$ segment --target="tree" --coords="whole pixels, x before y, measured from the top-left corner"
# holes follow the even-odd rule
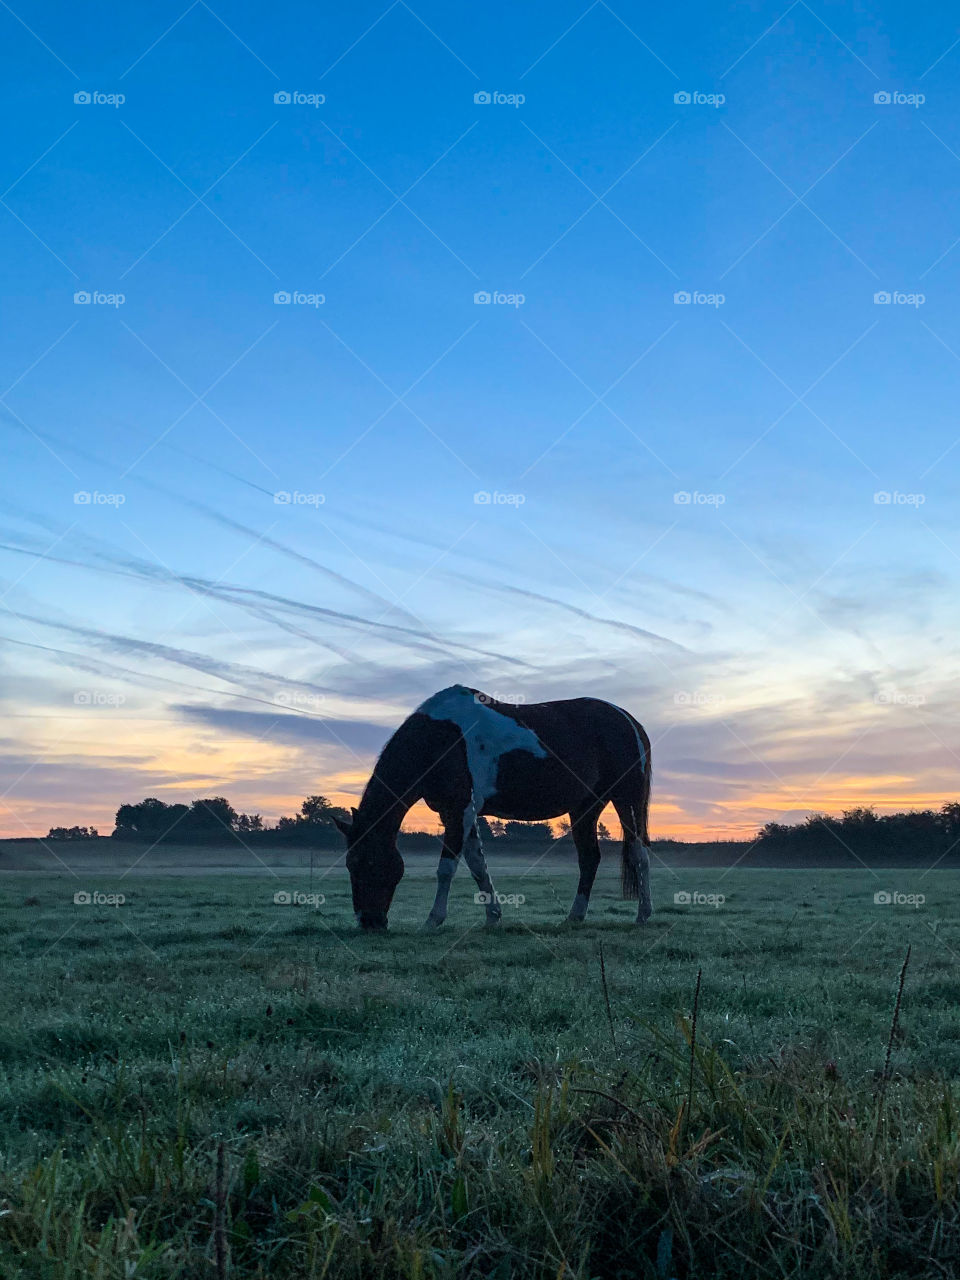
[[[68,827],[53,827],[49,831],[46,839],[57,840],[88,840],[97,839],[99,834],[96,828],[80,826]]]
[[[334,805],[325,797],[321,795],[314,795],[306,798],[301,805],[299,820],[307,823],[330,826],[334,825],[334,819],[339,818],[345,821],[349,821],[350,815],[344,808]]]
[[[237,828],[238,814],[224,797],[216,796],[194,801],[187,815],[183,820],[177,833],[179,839],[186,841],[217,842],[232,834]]]
[[[256,832],[262,832],[264,828],[262,817],[259,813],[249,815],[241,812],[237,819],[237,828],[238,832],[246,834]]]
[[[137,804],[124,804],[119,807],[116,814],[114,838],[154,842],[165,838],[176,829],[189,812],[188,806],[181,804],[169,805],[157,798],[148,798]]]
[[[600,822],[598,824],[597,832],[599,841],[611,841],[612,839],[611,833],[604,823]]]

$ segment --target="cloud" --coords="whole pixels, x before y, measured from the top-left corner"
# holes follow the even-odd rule
[[[271,714],[263,712],[234,710],[210,705],[180,704],[171,708],[186,719],[199,722],[213,728],[265,740],[294,745],[321,744],[360,754],[378,753],[396,728],[366,720],[337,719],[317,716],[294,717],[283,713]]]

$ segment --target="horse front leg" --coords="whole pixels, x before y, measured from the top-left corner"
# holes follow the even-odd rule
[[[425,928],[438,928],[446,920],[450,887],[457,870],[462,842],[462,823],[458,818],[455,824],[441,814],[444,827],[443,847],[437,870],[437,890],[434,903],[425,923]]]

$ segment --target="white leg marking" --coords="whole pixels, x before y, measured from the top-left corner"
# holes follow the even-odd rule
[[[579,922],[584,920],[587,913],[589,900],[587,896],[579,892],[575,898],[569,916],[569,920]]]
[[[427,920],[427,926],[437,927],[446,919],[448,898],[451,883],[457,868],[457,860],[443,855],[439,861],[437,872],[437,891],[435,901]]]
[[[476,822],[476,812],[472,805],[467,808],[464,815],[465,831],[463,850],[463,856],[478,886],[485,907],[487,924],[499,924],[502,914],[502,909],[496,898],[494,887],[483,854]]]

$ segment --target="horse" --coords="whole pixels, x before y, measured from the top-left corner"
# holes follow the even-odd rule
[[[568,919],[578,924],[585,919],[600,858],[597,824],[605,805],[612,802],[622,826],[621,883],[623,898],[638,900],[637,924],[646,923],[652,912],[649,881],[648,813],[651,777],[651,746],[645,730],[631,714],[614,704],[588,697],[521,705],[501,702],[473,688],[456,685],[433,694],[402,723],[383,748],[351,822],[334,819],[345,836],[355,918],[362,930],[386,930],[389,908],[405,867],[395,843],[404,815],[420,799],[439,815],[445,833],[437,873],[437,894],[425,926],[438,928],[446,918],[449,889],[462,854],[479,889],[475,899],[485,906],[487,924],[499,925],[503,912],[483,855],[478,819],[483,816],[517,820],[545,820],[568,814],[581,876]]]

